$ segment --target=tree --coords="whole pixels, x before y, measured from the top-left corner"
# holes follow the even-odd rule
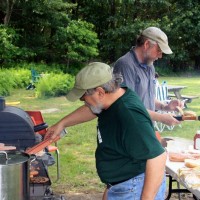
[[[185,69],[189,67],[194,65],[195,69],[200,69],[200,46],[199,42],[200,26],[200,5],[198,0],[191,0],[185,1],[182,0],[173,2],[174,7],[173,11],[170,16],[170,37],[173,42],[173,50],[174,54],[173,58],[174,66],[174,70],[181,69]]]
[[[18,49],[23,49],[25,46],[34,56],[25,57],[30,61],[40,62],[41,60],[47,62],[61,62],[61,60],[67,56],[68,60],[78,60],[81,62],[98,55],[97,44],[98,42],[96,34],[92,30],[92,25],[88,23],[79,21],[71,21],[72,9],[77,5],[70,3],[68,3],[62,0],[17,0],[9,0],[3,2],[2,9],[4,8],[4,12],[8,23],[10,17],[12,12],[12,19],[9,25],[13,27],[18,34]],[[63,37],[67,40],[59,45],[57,40],[62,41]],[[9,8],[12,2],[12,9],[9,10],[5,7]],[[64,44],[68,47],[64,49]],[[61,49],[57,48],[61,46]],[[67,37],[65,36],[67,33]]]
[[[12,15],[13,9],[14,3],[15,5],[16,0],[1,0],[2,2],[0,5],[1,10],[2,8],[2,13],[3,21],[4,25],[8,26],[7,25],[9,24],[11,15]]]
[[[84,0],[80,1],[76,1],[77,5],[75,12],[77,19],[80,18],[89,22],[95,25],[95,29],[97,33],[100,40],[99,50],[100,52],[100,57],[105,61],[111,63],[113,62],[133,45],[133,42],[142,29],[150,25],[159,25],[160,20],[168,8],[169,4],[169,1],[151,0],[141,0],[137,1],[121,0],[101,0],[99,1]]]
[[[78,20],[79,21],[72,20],[68,25],[66,28],[60,28],[57,32],[54,38],[56,42],[56,48],[58,53],[63,57],[61,58],[67,59],[68,66],[70,61],[79,61],[84,62],[89,60],[98,55],[97,45],[99,41],[97,37],[97,35],[93,30],[94,26],[91,24],[84,21]]]

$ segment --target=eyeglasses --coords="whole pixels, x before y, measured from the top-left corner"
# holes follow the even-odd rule
[[[84,97],[87,96],[93,95],[95,92],[96,88],[92,89],[90,89],[86,90],[86,91],[82,96],[80,99],[81,100],[83,100]]]
[[[159,45],[158,44],[159,43],[155,43],[157,44],[157,50],[158,53],[162,53],[162,51]]]
[[[157,42],[150,39],[148,39],[149,43],[150,43],[150,47],[154,47],[154,45],[157,49],[157,53],[160,53],[158,54],[162,53],[162,51],[159,46]]]

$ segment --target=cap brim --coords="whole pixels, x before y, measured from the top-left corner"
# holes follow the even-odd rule
[[[172,51],[168,45],[160,44],[158,42],[158,44],[160,48],[164,54],[172,54],[173,52]]]
[[[78,88],[74,88],[70,91],[69,92],[66,96],[67,100],[74,102],[75,101],[79,99],[83,96],[86,91],[87,90],[76,89]]]

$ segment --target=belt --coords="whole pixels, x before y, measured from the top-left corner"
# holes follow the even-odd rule
[[[115,185],[119,184],[128,180],[130,179],[125,179],[127,180],[124,180],[116,182],[108,183],[106,184],[107,188],[108,189]]]

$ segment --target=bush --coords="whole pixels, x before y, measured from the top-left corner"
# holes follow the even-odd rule
[[[13,80],[14,82],[14,88],[26,88],[30,82],[31,80],[31,72],[29,70],[25,69],[11,69],[10,72],[11,70]]]
[[[17,89],[22,88],[26,88],[29,83],[30,83],[31,77],[30,71],[25,69],[15,69],[11,68],[10,70],[6,69],[0,70],[0,95],[7,96],[9,96],[12,89],[15,88]]]
[[[5,68],[0,70],[0,95],[6,96],[10,95],[10,93],[13,88],[17,89],[22,88],[26,89],[29,84],[33,82],[31,76],[31,69],[35,69],[36,70],[38,74],[44,74],[44,78],[40,78],[38,82],[33,84],[37,87],[36,88],[35,92],[37,97],[41,98],[48,97],[52,97],[64,95],[68,92],[71,87],[73,87],[74,81],[74,77],[73,75],[65,74],[61,71],[65,69],[65,68],[64,64],[62,67],[59,65],[53,65],[49,66],[43,63],[39,64],[31,63],[17,63],[19,64],[12,65],[10,64],[7,69]],[[74,73],[77,71],[75,70],[72,72]]]
[[[46,75],[42,78],[40,80],[37,84],[36,82],[36,96],[39,98],[43,98],[59,96],[66,95],[67,92],[73,87],[74,83],[74,77],[68,74],[55,74],[51,73]]]
[[[3,96],[9,96],[12,89],[14,85],[15,84],[13,78],[12,80],[12,76],[11,72],[7,71],[9,70],[3,70],[5,71],[0,71],[0,95]]]

